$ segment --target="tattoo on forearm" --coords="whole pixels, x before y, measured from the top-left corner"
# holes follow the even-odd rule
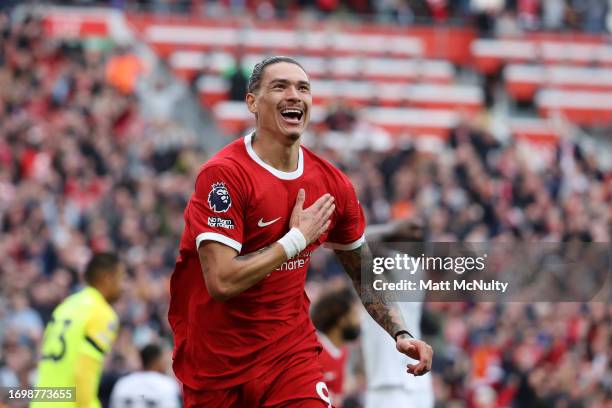
[[[272,246],[267,246],[265,247],[250,253],[236,257],[235,259],[238,260],[243,261],[248,260],[259,254],[260,254],[270,249],[271,247]]]
[[[401,315],[396,306],[387,302],[382,295],[371,287],[362,284],[361,274],[362,266],[368,270],[372,270],[372,254],[366,242],[361,247],[354,250],[346,251],[335,251],[340,262],[351,279],[356,290],[360,297],[365,308],[375,321],[392,336],[398,331],[406,328],[405,324]]]

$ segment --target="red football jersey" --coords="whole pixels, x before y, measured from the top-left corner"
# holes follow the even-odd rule
[[[335,403],[343,399],[344,374],[348,355],[348,351],[347,347],[338,348],[322,333],[318,333],[318,337],[322,346],[322,351],[318,358],[323,370],[323,379],[327,385],[328,389],[332,396],[332,400]]]
[[[303,147],[299,150],[298,169],[292,172],[281,172],[268,165],[256,155],[251,144],[251,134],[226,146],[203,166],[197,178],[194,192],[184,212],[185,227],[180,246],[180,252],[171,281],[171,298],[169,318],[175,337],[174,368],[177,377],[191,389],[216,389],[232,387],[250,380],[273,368],[275,361],[286,355],[319,347],[314,328],[309,317],[309,303],[304,287],[311,252],[323,243],[335,249],[348,250],[359,247],[363,241],[365,219],[353,187],[348,178],[332,165]],[[235,297],[224,302],[215,301],[207,291],[197,252],[198,245],[205,240],[218,241],[235,249],[242,254],[250,253],[274,243],[289,231],[289,221],[300,187],[306,192],[304,208],[310,207],[322,194],[329,193],[335,197],[336,210],[332,216],[330,228],[318,240],[252,287]]]

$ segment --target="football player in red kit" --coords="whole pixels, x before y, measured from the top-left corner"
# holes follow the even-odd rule
[[[324,379],[335,404],[344,399],[344,377],[349,351],[349,344],[360,336],[360,313],[352,292],[348,286],[324,292],[313,304],[311,310],[311,319],[317,331],[318,338],[322,346],[322,351],[318,358],[324,373]]]
[[[169,319],[175,338],[173,370],[184,386],[185,407],[245,408],[266,407],[332,407],[317,357],[320,347],[309,314],[309,301],[304,291],[306,272],[312,251],[324,243],[333,248],[361,296],[370,289],[361,286],[361,267],[369,267],[371,257],[363,238],[365,223],[361,208],[349,179],[329,163],[300,145],[300,138],[309,121],[312,99],[308,76],[298,62],[288,57],[271,57],[257,64],[249,80],[246,104],[256,119],[256,131],[223,148],[203,166],[197,178],[194,192],[184,212],[185,227],[171,284]],[[419,361],[407,368],[412,374],[422,375],[431,368],[432,349],[425,342],[411,338],[400,314],[376,293],[370,292],[365,306],[374,319],[396,340],[397,349]]]

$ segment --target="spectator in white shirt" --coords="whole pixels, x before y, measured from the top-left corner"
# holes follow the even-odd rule
[[[151,344],[144,347],[140,352],[143,370],[123,377],[116,383],[111,395],[110,408],[181,408],[181,399],[179,385],[174,378],[166,374],[168,365],[164,350],[156,344]]]
[[[418,377],[406,374],[406,365],[415,361],[398,353],[393,346],[394,341],[387,333],[380,329],[369,315],[363,311],[362,316],[362,347],[367,385],[365,404],[365,408],[391,407],[396,408],[407,408],[411,407],[426,408],[433,408],[434,400],[432,376],[428,374]],[[420,223],[409,219],[403,219],[386,224],[368,226],[366,230],[366,238],[376,254],[393,258],[397,252],[385,244],[395,242],[423,242],[423,228]],[[424,293],[418,293],[410,302],[396,302],[409,331],[416,338],[421,338],[420,325],[423,306],[423,299]],[[387,273],[395,277],[391,280],[398,280],[397,271],[388,271]],[[420,270],[414,275],[423,278],[425,271]]]

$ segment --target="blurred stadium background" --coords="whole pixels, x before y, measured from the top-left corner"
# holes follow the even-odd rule
[[[128,290],[117,306],[122,329],[106,367],[100,394],[105,402],[117,377],[140,368],[137,349],[153,341],[163,342],[170,353],[172,341],[167,321],[168,285],[182,229],[182,213],[200,166],[217,149],[250,129],[252,119],[243,102],[246,77],[255,62],[272,53],[295,56],[311,75],[315,105],[313,122],[303,142],[350,174],[371,224],[411,217],[424,221],[428,240],[610,241],[612,210],[612,0],[185,0],[25,2],[4,0],[0,7],[0,386],[32,385],[40,336],[53,308],[82,282],[80,273],[92,250],[118,250],[129,266]],[[605,303],[542,304],[426,303],[422,331],[436,350],[433,377],[437,407],[612,407],[612,307]],[[314,300],[325,287],[344,285],[343,272],[323,248],[312,259],[307,290]],[[364,376],[358,343],[351,350],[345,391],[356,408],[364,392]]]

